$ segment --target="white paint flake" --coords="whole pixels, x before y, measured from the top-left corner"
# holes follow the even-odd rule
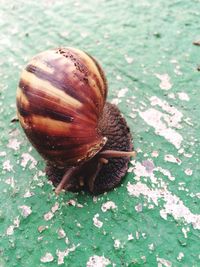
[[[159,152],[157,151],[153,151],[151,154],[151,156],[157,158],[159,156]]]
[[[160,209],[160,216],[165,220],[167,220],[167,214],[166,210],[162,209],[161,211]]]
[[[183,101],[189,101],[190,99],[188,95],[184,92],[179,92],[178,95],[179,99]]]
[[[37,161],[32,157],[34,156],[32,156],[28,153],[23,153],[21,157],[22,157],[21,164],[22,167],[25,168],[26,168],[28,163],[31,162],[30,167],[29,165],[29,169],[32,169],[36,167],[37,163]]]
[[[13,224],[8,227],[6,231],[6,234],[9,236],[13,234],[15,229],[19,227],[20,223],[19,217],[18,216],[13,220]]]
[[[13,189],[15,185],[15,181],[13,177],[9,177],[9,178],[5,180],[5,183],[9,185],[10,185]]]
[[[132,233],[128,235],[128,241],[130,241],[134,239],[133,234]]]
[[[3,157],[7,155],[5,151],[1,151],[0,153],[0,157]]]
[[[107,201],[106,203],[102,204],[101,209],[104,213],[105,212],[111,209],[113,210],[117,208],[116,204],[112,201]]]
[[[51,253],[47,252],[44,256],[41,257],[40,261],[44,263],[52,262],[54,259],[53,255]]]
[[[179,158],[172,156],[174,155],[168,154],[166,155],[165,155],[164,159],[166,162],[177,163],[179,166],[182,162]]]
[[[166,102],[167,101],[162,100],[156,96],[152,96],[150,99],[151,105],[153,106],[157,106],[161,107],[163,111],[167,112],[169,114],[165,114],[164,113],[163,118],[166,122],[169,127],[174,127],[178,129],[182,128],[181,127],[180,123],[183,117],[183,114],[173,106]]]
[[[177,260],[180,261],[184,258],[184,253],[180,252],[177,257]]]
[[[190,169],[188,168],[184,171],[186,175],[191,176],[193,174],[193,170]]]
[[[56,254],[58,257],[57,264],[59,265],[64,264],[64,258],[68,256],[69,254],[70,253],[75,251],[78,246],[79,248],[80,244],[75,245],[73,244],[71,248],[68,248],[63,251],[58,250],[57,248],[56,253]]]
[[[121,103],[121,99],[117,98],[113,98],[111,101],[112,104],[117,105],[120,103]]]
[[[52,219],[54,215],[50,210],[49,213],[48,211],[45,215],[44,213],[44,220],[48,221]]]
[[[93,218],[93,222],[94,226],[98,227],[96,228],[101,228],[103,226],[103,222],[98,219],[99,218],[99,214],[96,214]]]
[[[93,255],[95,256],[91,256],[88,261],[86,265],[86,267],[105,267],[110,264],[111,264],[110,260],[106,258],[103,256]]]
[[[115,239],[117,240],[114,240],[114,247],[115,249],[119,249],[121,244],[120,240],[119,239]]]
[[[148,245],[149,249],[149,250],[153,251],[155,248],[154,244],[152,243]]]
[[[127,188],[129,195],[136,197],[138,197],[141,195],[145,196],[149,202],[152,201],[156,205],[158,205],[158,200],[163,199],[165,203],[164,202],[163,208],[161,214],[164,219],[166,219],[166,215],[164,214],[168,214],[173,216],[175,220],[184,219],[186,223],[190,224],[191,223],[194,229],[200,229],[200,215],[196,214],[194,214],[186,207],[181,199],[175,195],[174,195],[167,189],[167,185],[163,182],[163,187],[158,189],[150,189],[147,185],[142,183],[140,181],[135,184],[128,183]]]
[[[13,165],[11,165],[10,160],[7,160],[3,162],[3,170],[10,172],[13,171]]]
[[[14,139],[10,139],[8,144],[7,147],[13,149],[15,151],[17,151],[20,147],[21,142],[19,142],[16,138]]]
[[[58,230],[58,235],[59,239],[65,238],[66,236],[66,235],[65,231],[61,228],[59,229]]]
[[[134,59],[131,57],[127,55],[123,56],[125,57],[125,59],[129,65],[130,64],[133,63]]]
[[[21,211],[21,215],[25,218],[29,216],[32,212],[31,208],[29,206],[23,205],[21,206],[19,206],[19,208]]]
[[[71,199],[67,201],[67,205],[72,206],[76,206],[76,201],[73,199]]]
[[[47,226],[42,225],[38,227],[38,232],[41,233],[49,227]]]
[[[120,98],[125,96],[128,91],[128,88],[122,88],[124,89],[120,89],[117,94],[117,97]]]
[[[151,108],[143,112],[139,112],[140,117],[149,125],[153,127],[155,129],[155,133],[163,137],[169,142],[171,143],[178,149],[180,148],[183,138],[177,131],[173,129],[168,127],[163,121],[164,118],[166,118],[166,114],[163,113],[153,108]]]
[[[135,210],[138,212],[142,212],[143,208],[142,203],[139,203],[139,204],[135,206]]]
[[[172,84],[171,84],[169,75],[167,74],[155,74],[156,77],[161,81],[159,87],[160,85],[160,88],[164,90],[168,90],[172,88]]]
[[[163,266],[167,267],[171,267],[172,265],[172,263],[170,261],[163,258],[161,258],[157,257],[158,267],[163,267]]]
[[[59,208],[59,203],[57,201],[54,206],[53,205],[51,209],[52,213],[55,213]]]
[[[52,219],[54,217],[54,213],[59,209],[59,204],[57,201],[54,205],[53,207],[52,205],[51,211],[50,211],[45,214],[44,214],[43,218],[44,216],[44,220],[48,221]]]
[[[32,195],[36,195],[34,193],[29,191],[28,189],[25,194],[23,196],[24,198],[28,198],[34,196]]]
[[[11,225],[7,228],[6,233],[8,236],[13,235],[14,231],[14,225]]]
[[[168,98],[173,99],[175,99],[176,98],[174,93],[170,93],[169,95],[168,93]]]
[[[185,228],[183,226],[182,231],[183,235],[184,233],[184,238],[188,238],[187,234],[190,230],[190,228],[189,227]]]

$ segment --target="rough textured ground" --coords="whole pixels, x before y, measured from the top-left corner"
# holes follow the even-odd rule
[[[199,121],[200,111],[200,75],[197,68],[200,63],[200,47],[192,45],[192,42],[200,40],[200,0],[180,0],[102,1],[52,1],[10,1],[0,0],[0,7],[0,191],[0,267],[53,266],[68,266],[72,267],[83,266],[165,266],[200,266],[199,232],[200,228],[200,125]],[[93,198],[83,193],[79,194],[67,193],[56,197],[43,172],[45,164],[28,142],[18,124],[10,121],[15,117],[15,94],[20,71],[29,58],[40,51],[57,46],[73,46],[86,50],[99,60],[105,69],[109,84],[109,100],[118,105],[127,119],[134,137],[134,145],[138,152],[136,160],[131,162],[129,171],[121,187],[107,194]]]

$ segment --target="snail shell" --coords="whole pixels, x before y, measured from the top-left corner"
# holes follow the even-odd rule
[[[17,112],[20,123],[30,141],[43,158],[57,166],[73,166],[83,161],[89,160],[105,145],[106,139],[98,130],[98,123],[104,107],[107,94],[107,82],[103,70],[95,59],[83,51],[73,48],[58,48],[60,49],[49,50],[41,53],[33,58],[22,72],[17,92]]]
[[[116,106],[106,102],[107,90],[107,82],[103,71],[101,67],[95,59],[83,51],[73,48],[57,48],[59,49],[49,50],[39,54],[31,60],[22,72],[17,92],[17,112],[20,123],[30,141],[43,158],[47,161],[46,173],[55,185],[58,184],[56,191],[58,193],[64,188],[67,190],[78,190],[84,187],[94,193],[101,193],[111,189],[118,185],[125,174],[128,167],[129,158],[134,155],[132,148],[131,135],[125,120]]]

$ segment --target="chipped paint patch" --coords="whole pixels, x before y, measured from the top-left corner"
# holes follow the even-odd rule
[[[167,186],[163,181],[163,188],[155,189],[150,189],[147,185],[140,182],[135,183],[137,184],[132,184],[129,182],[127,186],[127,188],[129,195],[133,196],[138,197],[141,195],[147,197],[148,201],[153,201],[156,206],[158,206],[158,203],[159,199],[163,199],[165,202],[163,206],[163,209],[161,209],[161,214],[162,218],[167,219],[167,214],[172,215],[176,221],[177,220],[184,219],[185,222],[189,224],[191,223],[194,229],[200,229],[200,215],[196,214],[193,214],[184,204],[181,199],[167,190]]]
[[[190,169],[188,168],[184,171],[186,175],[191,176],[193,174],[193,170]]]
[[[119,249],[121,245],[121,243],[119,239],[115,239],[117,240],[114,240],[114,247],[115,249]]]
[[[128,241],[130,241],[134,239],[133,234],[132,233],[128,235]]]
[[[106,203],[102,204],[101,210],[104,212],[105,212],[111,209],[113,210],[117,208],[116,204],[112,201],[107,201]]]
[[[111,264],[110,260],[106,258],[103,256],[93,255],[95,256],[91,256],[86,264],[86,267],[105,267],[110,264]]]
[[[181,92],[177,93],[180,100],[185,101],[189,101],[190,99],[188,95],[184,92]]]
[[[0,153],[0,157],[3,157],[7,155],[8,154],[4,151],[1,151]]]
[[[59,265],[64,264],[64,258],[68,256],[69,254],[70,253],[75,251],[78,246],[79,248],[80,244],[75,245],[73,244],[71,248],[68,248],[63,251],[58,250],[57,248],[56,253],[56,254],[58,257],[57,264]]]
[[[10,172],[13,171],[13,164],[12,166],[10,160],[5,160],[7,161],[3,162],[3,170]]]
[[[65,231],[61,228],[59,229],[58,230],[58,237],[61,239],[66,237],[66,235]]]
[[[23,205],[21,206],[19,206],[19,208],[21,211],[21,215],[25,218],[29,216],[32,212],[32,210],[29,206]]]
[[[169,75],[167,74],[155,74],[155,75],[160,81],[160,85],[159,85],[161,89],[166,90],[168,90],[172,88],[172,84],[171,84]]]
[[[19,150],[21,142],[20,142],[16,139],[10,139],[8,144],[7,147],[13,149],[15,151]]]
[[[184,253],[180,252],[177,257],[177,260],[180,261],[184,258]]]
[[[158,267],[163,267],[163,266],[167,267],[171,267],[172,265],[172,263],[170,261],[163,258],[161,258],[157,257]]]
[[[166,118],[165,114],[153,108],[151,108],[143,112],[139,112],[140,117],[149,125],[153,127],[155,129],[155,133],[163,137],[169,142],[174,145],[177,149],[179,149],[183,140],[183,137],[175,130],[169,127],[167,127],[166,123],[163,122],[163,119]]]
[[[173,106],[169,104],[165,101],[162,100],[156,96],[152,96],[150,99],[151,105],[153,106],[157,106],[161,107],[163,111],[167,112],[169,114],[165,114],[164,113],[163,118],[166,122],[169,127],[173,127],[178,129],[182,128],[181,127],[180,123],[183,117],[183,114]]]
[[[19,228],[20,222],[18,215],[13,221],[13,225],[11,225],[7,228],[6,233],[8,236],[13,235],[15,229],[18,228]]]
[[[48,221],[52,219],[54,215],[50,210],[49,213],[48,211],[45,215],[44,213],[44,220]]]
[[[120,98],[124,97],[128,91],[128,88],[123,88],[119,90],[117,94],[117,97]]]
[[[170,154],[166,154],[168,155],[165,155],[164,160],[167,162],[175,163],[179,165],[183,162],[179,159],[179,158],[174,156]]]
[[[32,157],[34,156],[32,156],[28,153],[23,153],[21,157],[22,157],[21,164],[22,167],[25,168],[26,168],[28,163],[31,162],[30,167],[29,165],[29,169],[32,169],[36,167],[37,163],[37,161]]]
[[[135,210],[138,212],[142,212],[143,208],[142,203],[139,203],[139,204],[135,206]]]
[[[40,261],[44,263],[52,262],[54,259],[53,255],[51,253],[47,252],[44,256],[41,257]]]
[[[96,228],[101,228],[103,226],[103,222],[98,219],[99,218],[99,214],[96,214],[93,218],[93,222],[94,226],[98,227]]]
[[[13,177],[9,177],[9,178],[5,180],[5,183],[11,186],[11,188],[14,188],[15,186],[15,181]]]
[[[125,57],[125,59],[128,64],[132,64],[134,60],[133,58],[127,55],[123,56]]]
[[[35,195],[35,193],[34,193],[29,190],[27,190],[23,197],[25,198],[29,198]]]

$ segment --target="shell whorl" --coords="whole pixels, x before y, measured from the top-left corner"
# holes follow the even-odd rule
[[[98,122],[103,110],[107,94],[107,82],[103,70],[95,59],[86,53],[80,50],[72,48],[60,48],[46,51],[34,57],[28,64],[22,72],[21,77],[17,91],[17,111],[20,122],[27,136],[33,145],[42,156],[47,160],[58,166],[69,166],[78,164],[78,162],[90,159],[104,146],[106,140],[98,131]]]

